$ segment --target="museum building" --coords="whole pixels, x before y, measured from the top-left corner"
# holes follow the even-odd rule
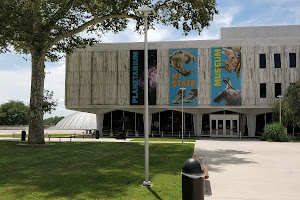
[[[220,28],[220,39],[214,40],[200,40],[165,42],[148,42],[148,80],[150,137],[180,136],[182,128],[182,105],[184,114],[184,137],[191,137],[255,137],[261,134],[265,125],[271,121],[271,111],[275,102],[279,100],[278,96],[283,95],[288,87],[300,79],[300,26],[296,25],[281,26],[239,27]],[[97,117],[97,128],[101,134],[113,136],[118,131],[125,131],[128,136],[142,137],[144,133],[143,117],[144,109],[144,43],[101,43],[85,49],[80,49],[66,57],[65,105],[67,109],[91,113],[95,113]]]

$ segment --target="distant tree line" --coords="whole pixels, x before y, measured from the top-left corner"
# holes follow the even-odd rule
[[[0,106],[0,125],[28,125],[29,123],[29,110],[30,110],[29,106],[18,100],[9,100],[8,102],[1,105]],[[54,99],[53,96],[53,91],[44,90],[43,105],[43,112],[46,113],[50,113],[55,110],[57,105],[58,105],[58,100]],[[48,119],[44,120],[44,124],[47,125],[55,125],[59,120],[63,118],[64,117],[59,117],[55,116],[57,117],[52,117]]]
[[[28,125],[29,119],[29,107],[23,103],[24,102],[11,100],[7,103],[5,103],[0,106],[0,125]]]
[[[56,125],[59,121],[63,119],[65,117],[61,117],[55,116],[56,117],[52,117],[45,119],[44,120],[44,125]]]

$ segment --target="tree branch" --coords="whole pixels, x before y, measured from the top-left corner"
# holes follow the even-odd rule
[[[158,10],[162,7],[168,6],[167,5],[167,3],[173,1],[171,0],[167,0],[165,1],[164,2],[164,3],[157,6],[156,9],[156,13],[157,11]]]
[[[51,29],[60,18],[61,20],[61,16],[65,14],[72,6],[75,0],[69,0],[68,2],[57,11],[51,19],[45,26],[46,27],[50,27]]]
[[[91,14],[95,16],[94,13],[88,4],[84,3],[86,2],[79,1],[81,2],[82,2],[82,3]]]
[[[126,12],[127,14],[130,7],[132,0],[129,0],[126,10]]]
[[[130,18],[134,19],[137,17],[133,15],[124,14],[120,14],[118,15],[108,15],[101,18],[95,18],[74,29],[68,32],[62,34],[58,36],[51,41],[48,44],[47,43],[43,49],[43,54],[41,55],[45,56],[48,50],[54,45],[60,41],[65,38],[71,37],[71,36],[83,31],[85,29],[90,26],[104,21],[109,19],[118,18]]]

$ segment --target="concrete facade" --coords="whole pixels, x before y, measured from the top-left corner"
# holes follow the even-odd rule
[[[247,126],[249,136],[255,136],[257,115],[271,112],[274,103],[278,100],[275,96],[275,83],[281,83],[282,96],[291,83],[295,83],[300,77],[300,26],[281,26],[277,27],[262,27],[230,28],[221,29],[221,39],[215,40],[182,41],[170,42],[149,42],[148,49],[157,50],[157,72],[156,105],[149,105],[149,113],[153,114],[169,110],[181,111],[181,107],[170,106],[169,91],[170,85],[169,81],[170,71],[169,49],[198,48],[198,104],[198,106],[184,106],[184,112],[193,115],[194,133],[197,137],[202,134],[202,116],[221,111],[229,111],[244,115],[247,120],[239,120],[239,130],[243,130],[242,124]],[[97,119],[103,120],[103,114],[118,110],[143,114],[144,110],[142,105],[130,105],[130,50],[143,50],[143,43],[111,43],[107,44],[100,44],[84,49],[80,49],[66,58],[66,77],[65,104],[67,109],[93,113],[98,115]],[[241,88],[242,106],[211,106],[211,51],[212,47],[241,47]],[[289,53],[296,53],[296,67],[290,68]],[[274,68],[274,54],[280,54],[281,68]],[[266,83],[266,98],[260,98],[260,83]],[[266,68],[260,68],[260,54],[265,54],[266,60]]]

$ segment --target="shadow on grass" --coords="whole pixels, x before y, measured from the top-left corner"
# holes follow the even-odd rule
[[[153,195],[156,199],[161,200],[163,199],[150,187],[147,187],[147,188]]]
[[[46,147],[24,147],[16,146],[17,142],[0,141],[0,196],[5,199],[57,199],[61,198],[74,199],[119,199],[125,197],[124,199],[141,199],[146,195],[150,196],[150,199],[161,199],[168,196],[168,193],[160,192],[159,195],[153,189],[149,190],[142,189],[140,186],[144,177],[144,148],[143,144],[135,143],[58,143],[54,146]],[[193,152],[193,145],[189,144],[150,144],[150,176],[158,181],[165,181],[159,178],[159,174],[168,175],[167,179],[178,178],[177,174],[180,172],[182,164]],[[174,185],[170,186],[181,192],[181,185],[174,181]],[[156,188],[160,191],[169,190],[169,188]],[[161,182],[160,185],[169,185]]]

